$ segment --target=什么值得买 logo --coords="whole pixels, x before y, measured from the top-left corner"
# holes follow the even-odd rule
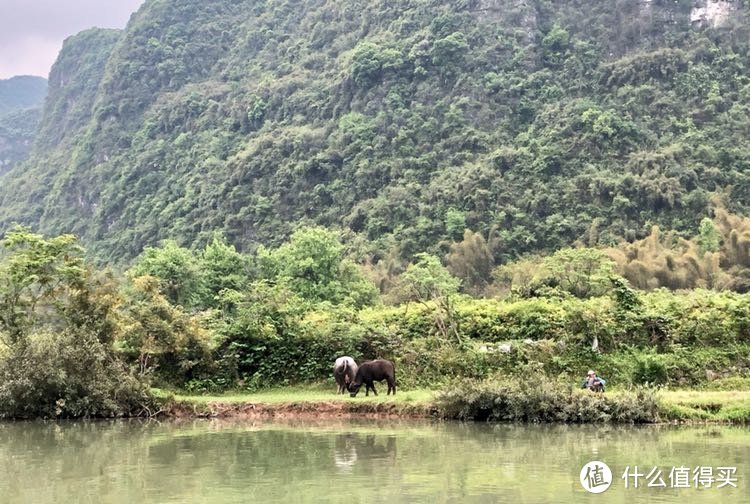
[[[580,480],[581,484],[585,490],[591,493],[601,493],[607,490],[612,485],[612,473],[609,467],[604,462],[598,461],[591,461],[584,465],[580,472]]]

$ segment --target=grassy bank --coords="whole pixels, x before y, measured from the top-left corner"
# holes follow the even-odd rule
[[[434,394],[431,390],[422,389],[400,392],[393,396],[383,394],[366,396],[362,393],[355,398],[344,395],[337,395],[329,389],[317,388],[277,388],[251,393],[238,392],[216,395],[192,395],[155,390],[155,393],[162,403],[162,409],[165,414],[178,417],[189,416],[207,417],[238,416],[260,417],[264,416],[277,417],[299,416],[310,417],[343,417],[350,416],[422,418],[438,416],[434,403]]]
[[[337,395],[324,388],[280,388],[251,393],[236,392],[218,395],[192,395],[155,390],[164,415],[179,417],[222,417],[237,416],[260,417],[374,417],[437,418],[482,421],[511,421],[589,423],[605,422],[618,423],[750,423],[750,390],[612,390],[602,395],[576,389],[545,385],[534,391],[501,383],[480,383],[435,392],[427,389],[401,391],[395,396],[383,395],[351,398],[347,395]]]
[[[750,391],[744,390],[715,391],[699,390],[677,390],[673,391],[662,391],[660,395],[659,412],[662,419],[666,421],[691,422],[750,423]]]

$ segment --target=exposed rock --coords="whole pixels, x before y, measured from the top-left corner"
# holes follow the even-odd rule
[[[653,0],[638,0],[639,8],[639,13],[641,17],[646,17],[651,15],[653,10]]]
[[[531,42],[534,40],[538,23],[538,15],[535,0],[476,0],[470,3],[470,10],[476,17],[479,21],[492,22],[502,22],[510,26],[521,29],[525,35],[527,41]]]
[[[506,343],[504,344],[502,344],[497,347],[499,352],[506,353],[510,353],[511,349],[512,348],[510,344]]]
[[[742,3],[737,0],[697,0],[690,14],[690,22],[692,26],[699,27],[709,27],[718,28],[726,25],[731,17],[732,13],[740,9]]]

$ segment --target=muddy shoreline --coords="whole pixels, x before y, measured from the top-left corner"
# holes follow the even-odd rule
[[[252,402],[244,403],[213,401],[202,403],[175,401],[164,405],[159,415],[174,418],[308,418],[345,418],[419,419],[440,418],[439,412],[436,406],[429,404],[370,403],[359,403],[338,401],[308,402],[290,402],[274,403]]]

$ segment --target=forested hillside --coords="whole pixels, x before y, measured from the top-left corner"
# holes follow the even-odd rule
[[[36,131],[41,119],[41,107],[46,94],[47,82],[45,78],[32,76],[17,76],[9,79],[0,80],[0,173],[9,169],[28,155],[31,150]]]
[[[41,132],[31,159],[3,176],[0,185],[0,223],[24,222],[45,233],[76,232],[99,259],[122,264],[165,237],[189,246],[202,246],[217,230],[243,250],[282,243],[300,222],[344,229],[351,249],[374,262],[383,257],[407,258],[425,250],[445,256],[468,228],[484,237],[495,265],[529,252],[555,250],[578,241],[594,247],[645,238],[656,223],[683,236],[695,236],[702,218],[711,215],[711,202],[745,216],[749,210],[750,38],[741,1],[553,0],[251,0],[148,0],[123,31],[90,30],[68,40],[52,72]]]
[[[0,79],[0,116],[4,116],[9,113],[19,110],[38,107],[40,106],[46,94],[47,83],[45,78],[34,76],[17,76],[7,79]]]

